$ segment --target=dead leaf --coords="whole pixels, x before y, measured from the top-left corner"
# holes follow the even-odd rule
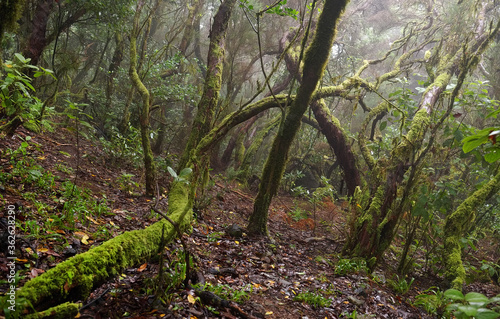
[[[89,243],[87,240],[90,238],[86,235],[81,239],[81,241],[84,245],[88,245]]]
[[[85,216],[88,220],[92,221],[94,224],[99,225],[100,223],[89,216]]]
[[[148,264],[146,263],[143,264],[139,267],[137,271],[140,272],[144,271],[146,268]]]
[[[195,304],[196,302],[195,298],[190,294],[189,293],[187,297],[188,301],[192,304]]]

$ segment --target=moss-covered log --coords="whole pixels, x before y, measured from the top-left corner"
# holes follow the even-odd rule
[[[162,220],[145,229],[127,232],[112,239],[84,253],[75,256],[59,264],[45,273],[29,281],[16,292],[17,311],[30,311],[30,304],[38,311],[55,306],[59,303],[70,300],[85,300],[95,287],[121,272],[125,268],[140,264],[146,261],[159,251],[162,238],[162,229],[165,229],[164,233],[165,241],[170,242],[178,235],[172,223]],[[173,185],[169,194],[169,217],[175,222],[179,224],[181,230],[185,229],[190,223],[192,216],[191,188],[189,184],[178,182]]]
[[[336,33],[336,25],[348,1],[342,1],[326,0],[319,19],[314,37],[304,56],[304,65],[301,84],[298,89],[296,98],[286,113],[285,117],[281,124],[278,134],[273,142],[271,150],[262,173],[262,177],[257,196],[255,200],[253,213],[250,218],[247,229],[250,234],[257,235],[268,235],[267,227],[268,211],[272,198],[276,193],[283,175],[289,149],[300,126],[302,117],[310,103],[314,92],[323,74]]]
[[[478,207],[482,206],[487,199],[497,193],[500,188],[500,170],[496,176],[462,202],[454,212],[446,217],[444,232],[445,241],[444,242],[444,261],[446,269],[445,275],[445,279],[449,285],[453,288],[461,290],[466,278],[466,274],[461,260],[462,249],[460,243],[460,239],[472,224],[475,218],[475,214]]]
[[[71,303],[70,301],[65,303],[61,304],[43,311],[32,314],[27,315],[23,318],[28,319],[41,319],[45,318],[56,319],[62,319],[75,318],[78,314],[81,304]]]

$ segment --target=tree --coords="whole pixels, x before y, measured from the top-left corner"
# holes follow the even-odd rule
[[[179,164],[179,171],[187,166],[187,162],[193,162],[193,160],[197,162],[197,175],[204,176],[205,181],[208,176],[208,170],[209,158],[203,154],[201,158],[191,159],[193,149],[195,149],[202,138],[209,132],[213,125],[214,117],[216,108],[219,101],[219,96],[222,83],[222,79],[223,63],[225,55],[225,39],[231,13],[237,0],[225,0],[220,6],[216,15],[215,14],[213,25],[210,34],[210,43],[207,61],[207,69],[202,97],[198,103],[196,115],[192,125],[190,136]]]
[[[22,13],[24,5],[24,0],[13,1],[7,0],[1,0],[0,3],[0,44],[1,46],[3,36],[5,31],[11,31],[15,30],[17,26],[16,23]],[[0,64],[2,64],[2,51],[0,45]]]
[[[155,195],[156,185],[156,171],[154,163],[154,157],[151,149],[149,124],[150,94],[148,90],[142,82],[137,72],[137,46],[136,42],[139,35],[139,20],[143,4],[138,3],[134,20],[132,33],[130,39],[130,62],[129,75],[134,86],[140,94],[142,98],[142,109],[140,117],[141,138],[144,156],[144,163],[146,179],[146,195],[151,196]],[[147,20],[145,33],[146,33],[145,39],[147,39],[151,24],[151,14]],[[157,0],[151,11],[153,13],[158,4]]]
[[[327,0],[321,13],[313,40],[304,55],[304,65],[302,77],[303,81],[299,87],[296,98],[286,110],[279,128],[278,134],[275,138],[263,171],[258,193],[255,199],[254,208],[247,227],[248,233],[255,235],[268,235],[267,224],[268,210],[272,199],[278,189],[285,168],[288,152],[300,126],[302,117],[307,109],[325,68],[335,36],[337,23],[348,2],[346,1],[337,2]]]
[[[351,233],[344,248],[344,254],[364,257],[370,261],[370,267],[374,267],[392,241],[401,217],[409,207],[411,195],[415,190],[415,180],[421,174],[422,164],[426,155],[433,144],[436,133],[444,121],[451,113],[454,101],[467,74],[474,70],[480,57],[498,31],[499,24],[495,28],[487,30],[478,29],[477,36],[464,46],[454,46],[454,51],[442,51],[442,45],[435,46],[432,52],[432,60],[437,71],[428,75],[432,82],[426,89],[418,106],[418,110],[411,122],[408,132],[392,151],[390,157],[386,162],[374,161],[369,152],[365,149],[362,153],[373,174],[369,193],[362,192],[354,196],[355,203],[358,207],[356,216],[352,223]],[[435,106],[451,80],[453,74],[459,74],[458,79],[446,111],[434,125],[432,131],[430,127],[431,115],[436,113]],[[368,117],[373,118],[387,109],[388,105],[384,103],[371,111]],[[425,142],[424,138],[429,130],[431,131],[430,140]],[[482,17],[479,13],[478,23],[480,26]]]

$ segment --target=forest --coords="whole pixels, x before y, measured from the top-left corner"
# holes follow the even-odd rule
[[[496,0],[218,0],[0,0],[0,318],[490,318],[500,318],[500,140],[500,2]]]

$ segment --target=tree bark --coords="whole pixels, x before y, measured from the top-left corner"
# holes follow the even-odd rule
[[[154,161],[154,157],[152,152],[150,139],[149,120],[150,98],[150,94],[148,90],[142,82],[137,72],[136,66],[137,62],[137,38],[139,34],[139,19],[141,11],[141,6],[139,3],[134,19],[134,25],[131,37],[130,38],[130,61],[129,76],[132,83],[142,97],[142,108],[140,117],[141,139],[144,154],[145,182],[146,186],[145,193],[148,196],[154,196],[156,187],[156,171]],[[151,22],[151,16],[148,21],[148,29]]]
[[[207,61],[207,71],[205,80],[203,93],[197,107],[197,113],[192,125],[190,136],[178,166],[179,171],[184,168],[189,161],[191,151],[196,148],[201,139],[211,130],[213,124],[216,107],[219,101],[219,96],[222,83],[222,75],[225,52],[225,39],[231,13],[237,0],[224,0],[220,6],[214,20],[210,34],[210,43]],[[202,176],[208,169],[208,156],[202,156],[205,158],[200,159],[200,164],[198,168]]]
[[[336,26],[340,17],[346,6],[348,1],[342,1],[326,0],[320,16],[315,34],[311,44],[305,54],[302,81],[295,100],[287,111],[285,116],[280,126],[278,134],[275,139],[263,170],[261,182],[257,196],[254,203],[254,210],[250,218],[247,229],[250,235],[268,235],[267,225],[268,211],[271,201],[278,189],[286,164],[288,152],[295,136],[300,127],[302,117],[310,103],[314,92],[323,74],[336,33]]]
[[[353,153],[349,144],[346,136],[338,120],[330,112],[322,100],[318,100],[311,103],[311,108],[323,134],[334,151],[336,158],[344,173],[344,179],[346,183],[348,196],[353,196],[357,186],[361,186],[361,177],[358,170],[356,158]]]

